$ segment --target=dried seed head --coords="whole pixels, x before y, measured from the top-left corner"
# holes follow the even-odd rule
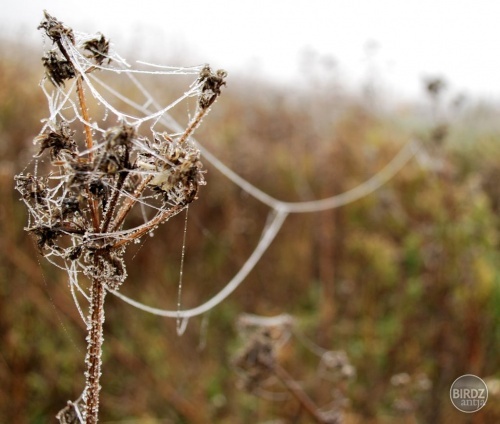
[[[107,148],[111,148],[122,145],[130,146],[134,137],[136,133],[134,127],[130,126],[124,124],[123,126],[117,127],[112,128],[107,131],[105,137],[107,144]]]
[[[90,53],[87,57],[94,60],[97,65],[101,65],[107,58],[108,64],[111,62],[111,58],[109,58],[109,41],[103,36],[105,35],[100,34],[100,37],[96,37],[88,41],[83,44],[83,49],[89,51]]]
[[[108,205],[109,188],[103,183],[102,179],[94,178],[89,182],[88,187],[89,192],[98,199],[100,199],[103,210],[106,209],[107,203]]]
[[[47,193],[46,184],[41,177],[35,177],[29,173],[25,176],[21,174],[15,177],[16,184],[16,188],[21,194],[24,199],[30,203],[33,203],[41,205],[45,205]]]
[[[64,86],[64,81],[75,77],[75,70],[71,62],[64,59],[59,58],[55,51],[50,51],[42,57],[42,62],[47,74],[52,82],[57,86]]]
[[[133,139],[135,136],[135,130],[132,126],[122,125],[122,126],[109,129],[105,135],[105,148],[101,150],[101,155],[99,156],[98,169],[107,174],[112,174],[132,168],[129,162],[130,158],[130,151]]]
[[[74,44],[74,37],[73,32],[70,27],[65,26],[62,22],[57,20],[56,18],[52,16],[46,11],[44,11],[45,18],[38,27],[38,29],[44,29],[48,37],[54,42],[60,42],[63,35],[68,36]]]
[[[234,364],[239,370],[243,372],[243,385],[245,389],[251,392],[256,389],[272,375],[272,371],[276,364],[276,355],[273,341],[271,335],[266,329],[258,332],[252,337],[239,355],[234,359]]]
[[[65,218],[78,212],[79,213],[81,214],[80,205],[80,200],[75,195],[71,195],[63,199],[62,204],[62,217]]]
[[[62,151],[68,151],[73,157],[76,152],[76,144],[74,138],[74,131],[70,130],[68,124],[65,122],[61,122],[54,131],[49,128],[43,133],[34,138],[34,142],[40,145],[40,150],[36,156],[40,156],[46,149],[50,149],[50,156],[53,161],[59,158]]]
[[[227,72],[223,70],[218,70],[214,73],[208,65],[207,65],[201,70],[198,81],[203,84],[201,89],[201,93],[199,97],[198,104],[201,109],[206,109],[210,107],[221,93],[221,87],[226,84],[225,79],[227,75]]]
[[[65,172],[68,178],[68,188],[73,189],[76,191],[80,190],[92,179],[94,172],[93,164],[84,159],[75,158],[77,159],[70,158],[66,163]]]
[[[43,254],[45,248],[50,247],[56,247],[55,244],[56,239],[62,235],[60,229],[51,226],[45,225],[41,225],[36,227],[28,229],[28,231],[33,232],[37,237],[37,245],[41,254]]]
[[[435,98],[436,98],[441,95],[444,90],[445,90],[447,85],[445,80],[441,78],[437,77],[432,77],[434,78],[428,78],[424,80],[424,85],[426,90],[429,95]]]
[[[154,176],[149,183],[150,187],[165,193],[166,200],[178,204],[186,204],[192,202],[196,197],[199,186],[205,184],[199,150],[189,145],[180,144],[169,137],[164,137],[166,142],[163,146],[159,147],[159,153],[165,160],[151,160],[151,158],[146,156],[140,158],[139,166],[146,170],[152,170],[156,172]]]

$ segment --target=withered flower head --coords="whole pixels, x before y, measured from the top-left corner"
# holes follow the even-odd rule
[[[108,57],[109,53],[109,42],[104,35],[100,34],[100,37],[96,37],[84,43],[83,46],[84,49],[90,52],[90,53],[87,57],[94,60],[97,65],[101,65],[107,59],[109,64],[112,60]]]
[[[42,57],[42,62],[51,81],[57,86],[64,86],[64,81],[75,77],[75,70],[73,64],[67,60],[59,58],[55,51],[50,51]]]
[[[50,156],[53,161],[59,158],[62,151],[66,151],[73,155],[76,151],[76,144],[74,138],[74,131],[71,130],[66,122],[61,122],[54,131],[49,128],[43,133],[37,136],[34,140],[35,142],[40,144],[40,150],[36,156],[40,156],[46,149],[50,149]]]
[[[63,35],[68,36],[73,43],[74,41],[74,37],[73,32],[71,28],[67,27],[61,22],[54,17],[47,13],[47,11],[44,11],[45,18],[38,27],[38,29],[44,29],[48,37],[54,42],[60,42]]]
[[[106,132],[105,137],[107,144],[107,148],[111,148],[122,145],[130,147],[133,139],[136,134],[134,127],[125,124],[118,127],[111,128]]]
[[[168,137],[164,135],[164,141],[157,140],[158,157],[165,158],[160,160],[148,154],[139,155],[138,166],[144,170],[154,171],[155,174],[148,185],[156,191],[164,193],[167,200],[175,204],[185,204],[189,203],[195,199],[198,192],[199,186],[205,184],[199,150],[191,146],[182,145]]]
[[[245,389],[252,392],[260,385],[272,375],[272,371],[276,363],[276,354],[272,338],[268,332],[264,330],[253,335],[243,349],[233,361],[234,365],[242,372],[243,381],[242,382]]]
[[[221,93],[221,87],[226,85],[225,79],[227,75],[227,72],[221,69],[217,70],[215,74],[207,64],[201,71],[199,77],[199,82],[203,83],[201,90],[201,94],[199,98],[198,104],[201,109],[206,109],[210,107]]]
[[[441,78],[437,77],[431,77],[433,78],[428,78],[424,80],[425,89],[430,96],[437,97],[445,90],[447,85],[445,80]]]
[[[29,173],[26,175],[19,175],[15,177],[16,184],[16,188],[21,194],[26,201],[41,205],[45,205],[46,198],[47,194],[46,182],[40,177],[36,177]]]
[[[51,226],[45,225],[41,225],[30,229],[27,231],[33,232],[37,237],[37,245],[41,254],[43,251],[46,247],[57,247],[55,244],[56,239],[62,235],[60,229]]]

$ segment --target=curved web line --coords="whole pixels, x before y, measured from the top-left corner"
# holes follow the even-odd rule
[[[264,230],[260,241],[253,252],[238,273],[216,294],[206,302],[194,308],[183,310],[172,310],[155,308],[132,299],[114,290],[109,291],[132,306],[152,314],[172,318],[179,318],[186,319],[203,314],[220,304],[239,286],[261,258],[277,234],[289,213],[308,213],[334,209],[353,202],[374,192],[396,175],[420,150],[420,145],[416,140],[412,140],[404,145],[393,159],[373,177],[352,189],[340,194],[319,200],[302,202],[284,202],[269,195],[253,185],[228,167],[193,137],[189,138],[199,149],[207,160],[226,177],[256,199],[269,206],[274,211],[274,217],[271,224]],[[163,124],[175,132],[181,132],[184,128],[168,114],[164,113],[160,119]],[[140,90],[147,99],[147,103],[160,110],[157,102],[138,80],[131,75],[130,79]],[[148,107],[134,103],[133,107],[147,115],[155,112]],[[102,87],[112,94],[117,95],[112,88],[100,82]]]
[[[172,318],[180,318],[187,319],[204,313],[210,310],[219,304],[224,300],[240,285],[257,263],[265,252],[281,228],[288,214],[283,211],[275,212],[270,224],[265,228],[258,244],[253,252],[242,267],[226,286],[210,299],[206,302],[194,308],[186,310],[168,310],[153,308],[131,299],[124,295],[114,290],[108,290],[124,301],[137,308],[156,315]]]
[[[216,157],[207,149],[198,143],[196,145],[202,153],[215,168],[249,194],[275,210],[281,210],[290,213],[307,213],[323,211],[337,208],[353,202],[372,193],[389,181],[396,173],[400,171],[415,154],[419,147],[416,141],[412,140],[403,146],[396,156],[381,170],[368,180],[357,186],[343,193],[319,200],[299,202],[285,202],[277,199],[269,195],[251,184],[229,168]]]
[[[265,230],[259,243],[247,261],[236,275],[216,294],[206,302],[194,308],[180,311],[154,308],[134,300],[116,291],[111,291],[119,298],[137,308],[153,314],[166,317],[187,319],[205,313],[219,304],[224,300],[239,286],[261,258],[278,232],[289,213],[307,213],[333,209],[355,201],[372,193],[381,187],[397,174],[413,157],[420,149],[419,142],[413,140],[404,145],[395,157],[381,170],[368,180],[352,189],[340,194],[320,200],[304,202],[285,202],[277,199],[260,190],[228,167],[192,136],[191,141],[195,143],[207,160],[226,177],[256,199],[269,206],[275,213],[272,224]],[[160,119],[163,124],[179,133],[183,128],[166,112]],[[146,97],[149,104],[159,107],[156,101],[137,79],[131,77],[131,79]],[[148,107],[141,106],[136,103],[132,105],[146,114],[151,112]],[[112,88],[103,85],[103,88],[108,89],[113,95]]]
[[[218,163],[218,169],[227,177],[236,183],[235,179],[240,182],[239,186],[250,194],[260,200],[257,196],[261,194],[272,200],[272,209],[275,213],[272,224],[265,230],[259,243],[247,261],[236,275],[215,295],[211,299],[197,307],[185,310],[171,310],[154,308],[134,300],[116,291],[110,291],[124,301],[137,308],[156,315],[172,318],[180,318],[187,319],[204,313],[215,307],[223,301],[239,286],[261,258],[277,234],[289,213],[302,213],[333,209],[355,201],[374,192],[400,171],[417,152],[419,146],[415,140],[406,144],[400,151],[381,171],[365,182],[348,191],[332,197],[316,201],[306,202],[284,202],[273,198],[255,187],[228,168],[214,156],[212,156]],[[231,173],[232,179],[226,174],[226,170]],[[216,165],[209,159],[214,166]]]
[[[227,166],[193,137],[189,137],[207,160],[226,177],[256,199],[276,210],[282,210],[291,213],[306,213],[317,212],[340,207],[366,196],[375,191],[387,182],[406,165],[409,160],[421,150],[421,144],[414,139],[405,144],[398,153],[382,170],[365,182],[354,188],[343,193],[327,198],[313,201],[299,202],[284,202],[269,195],[246,180]],[[161,118],[161,122],[175,132],[183,132],[183,127],[166,112]],[[146,89],[134,78],[133,81],[153,105],[158,108],[158,104]],[[150,109],[136,104],[130,104],[146,114],[151,113]],[[102,86],[107,89],[112,89],[110,88]]]
[[[114,290],[109,291],[131,305],[150,313],[166,317],[187,319],[205,313],[219,304],[224,300],[242,283],[264,254],[280,230],[289,213],[310,213],[337,208],[353,202],[374,192],[390,180],[417,154],[422,150],[417,140],[412,140],[404,145],[393,159],[374,176],[354,188],[343,193],[319,200],[300,202],[287,202],[274,198],[250,183],[227,166],[192,136],[190,139],[199,149],[204,157],[227,178],[256,199],[270,207],[270,222],[264,229],[259,242],[243,266],[229,282],[216,294],[204,303],[194,308],[183,310],[167,310],[150,307],[134,300]],[[196,84],[189,89],[183,96],[172,104],[163,108],[133,74],[141,73],[156,74],[183,73],[182,71],[173,72],[168,67],[164,67],[170,71],[142,71],[136,72],[126,68],[125,62],[120,62],[121,69],[102,68],[102,71],[123,72],[139,90],[146,99],[143,105],[133,102],[93,75],[87,77],[83,71],[82,74],[92,93],[107,108],[118,116],[131,118],[135,120],[137,124],[157,118],[154,125],[159,121],[172,131],[180,133],[185,129],[168,114],[168,110],[174,106],[181,100],[192,96],[197,89]],[[111,95],[133,107],[138,112],[142,113],[143,117],[135,117],[116,110],[97,90],[92,81],[98,84]],[[77,60],[76,56],[81,57],[80,53],[69,44],[67,48],[75,55],[75,62],[82,66]],[[188,71],[184,73],[191,73],[198,68],[194,67]]]
[[[248,193],[261,200],[258,196],[262,195],[268,198],[272,205],[270,205],[275,214],[273,222],[264,232],[261,240],[247,261],[233,279],[222,289],[208,301],[197,307],[191,309],[179,311],[153,308],[129,298],[121,293],[114,291],[110,291],[126,302],[137,308],[156,315],[174,318],[179,317],[185,319],[203,314],[219,304],[229,296],[243,281],[256,264],[275,237],[289,213],[300,213],[320,211],[337,208],[353,202],[374,192],[388,181],[402,169],[417,152],[419,145],[413,141],[406,144],[400,151],[382,170],[365,182],[348,191],[332,197],[320,200],[307,202],[284,202],[273,198],[255,187],[228,168],[214,156],[212,157],[220,167],[217,167],[223,174],[237,184]],[[225,172],[229,171],[231,177]],[[279,225],[275,227],[277,221]],[[212,164],[216,165],[209,159]]]
[[[371,178],[352,189],[340,194],[319,200],[300,202],[286,202],[272,197],[249,182],[232,170],[193,137],[189,137],[207,160],[226,177],[256,199],[276,210],[285,211],[289,213],[306,213],[317,212],[336,208],[353,202],[372,193],[389,181],[422,149],[420,143],[414,139],[405,144],[398,153],[387,165]],[[171,115],[165,112],[159,120],[174,132],[182,132],[183,128]],[[131,81],[135,84],[148,99],[148,103],[152,103],[159,110],[159,105],[151,95],[140,83],[137,79],[131,77]],[[107,85],[94,76],[93,78],[105,89],[114,95],[123,100],[123,95]],[[146,107],[133,102],[128,102],[129,105],[147,115],[153,113],[158,114]]]

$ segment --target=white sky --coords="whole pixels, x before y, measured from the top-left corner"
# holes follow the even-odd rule
[[[257,0],[250,1],[198,0],[122,0],[118,1],[90,0],[79,1],[69,0],[2,0],[2,29],[40,41],[36,28],[42,18],[42,8],[75,29],[85,32],[102,32],[110,38],[118,51],[125,55],[134,46],[138,46],[149,60],[154,50],[156,62],[164,56],[166,65],[170,57],[188,51],[191,64],[207,63],[226,69],[230,75],[245,69],[275,78],[298,79],[303,69],[304,51],[315,51],[319,57],[330,57],[335,60],[339,74],[349,82],[361,81],[371,68],[381,79],[384,87],[403,96],[420,94],[422,76],[444,75],[454,90],[495,100],[500,100],[500,1],[490,0]],[[367,45],[377,45],[368,61]]]

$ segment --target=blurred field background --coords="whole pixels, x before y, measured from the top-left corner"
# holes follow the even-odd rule
[[[148,315],[111,296],[107,298],[101,416],[101,423],[312,423],[292,397],[259,397],[240,389],[234,359],[250,337],[236,325],[241,312],[269,316],[287,313],[295,319],[296,332],[280,349],[279,362],[319,407],[336,406],[348,423],[488,423],[500,421],[500,274],[499,270],[500,130],[496,106],[424,85],[421,102],[388,107],[369,80],[357,93],[350,92],[335,78],[325,78],[327,71],[305,73],[302,86],[276,88],[250,76],[232,76],[229,69],[228,85],[198,134],[198,139],[238,173],[264,191],[283,200],[298,201],[327,197],[357,186],[383,168],[411,138],[420,137],[429,161],[411,160],[395,178],[373,194],[344,207],[325,212],[290,216],[275,241],[243,285],[225,302],[201,318],[191,319],[183,337],[176,336],[176,321]],[[48,423],[69,399],[76,399],[83,386],[85,328],[72,301],[65,274],[40,257],[32,239],[24,230],[27,214],[14,189],[13,176],[22,170],[34,151],[32,141],[47,110],[38,82],[43,73],[37,49],[0,41],[0,248],[0,423]],[[185,308],[198,305],[217,292],[238,271],[258,241],[268,210],[206,164],[208,184],[190,208],[182,301]],[[184,220],[180,215],[157,231],[154,238],[129,253],[129,277],[121,291],[152,306],[175,309]],[[486,407],[470,416],[454,409],[449,398],[449,386],[458,377],[471,372],[487,380],[491,393]],[[356,373],[345,379],[327,380],[321,360],[309,347],[317,345],[326,350],[343,351]],[[177,87],[159,87],[166,95]]]

